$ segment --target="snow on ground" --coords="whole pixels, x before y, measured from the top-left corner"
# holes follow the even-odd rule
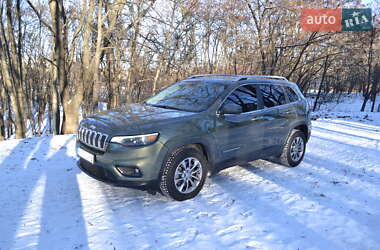
[[[142,191],[110,186],[92,179],[80,171],[76,165],[75,136],[50,136],[0,142],[0,249],[166,249],[170,248],[195,249],[247,249],[380,249],[380,114],[371,114],[366,120],[363,113],[354,114],[346,112],[346,116],[356,116],[360,118],[343,118],[319,119],[313,122],[313,130],[304,161],[301,165],[295,168],[288,168],[262,160],[252,162],[246,166],[237,166],[223,171],[208,179],[202,192],[194,199],[182,202],[171,201],[158,194],[152,195]]]
[[[331,101],[322,104],[319,108],[314,114],[316,116],[326,118],[347,118],[344,116],[350,116],[351,120],[362,122],[365,120],[373,121],[373,119],[366,117],[368,118],[363,119],[366,115],[371,117],[374,113],[376,118],[376,113],[370,112],[372,104],[369,100],[367,104],[364,112],[360,112],[361,106],[363,102],[362,94],[351,94],[349,95],[343,95],[339,97],[331,96]],[[375,107],[374,111],[376,111],[380,105],[380,95],[376,97],[378,101],[375,103]],[[314,105],[314,98],[308,98],[309,103],[312,108]]]

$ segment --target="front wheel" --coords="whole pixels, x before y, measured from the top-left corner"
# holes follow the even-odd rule
[[[301,131],[297,130],[293,130],[288,138],[288,139],[283,149],[280,159],[281,164],[282,164],[289,167],[294,167],[300,164],[303,159],[305,153],[306,145],[306,138],[305,134]]]
[[[194,197],[199,193],[203,186],[208,172],[207,161],[205,157],[196,146],[192,146],[188,147],[181,147],[172,152],[164,164],[161,172],[160,185],[160,189],[163,194],[178,201],[186,200]]]

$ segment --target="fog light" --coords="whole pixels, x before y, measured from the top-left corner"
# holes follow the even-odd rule
[[[140,172],[139,168],[130,166],[116,166],[116,169],[123,175],[127,177],[141,177],[142,175],[141,170]]]

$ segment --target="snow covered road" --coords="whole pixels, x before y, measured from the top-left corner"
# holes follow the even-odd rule
[[[296,168],[288,168],[261,160],[253,162],[247,166],[238,166],[223,171],[208,179],[201,194],[193,200],[182,202],[171,201],[159,195],[154,196],[142,191],[109,186],[87,176],[78,169],[75,163],[74,136],[47,136],[22,140],[11,140],[0,143],[0,249],[159,249],[163,248],[204,249],[245,248],[274,249],[380,249],[380,125],[338,119],[314,120],[312,134],[303,164]]]

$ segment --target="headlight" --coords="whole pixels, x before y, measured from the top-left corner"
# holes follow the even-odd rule
[[[116,136],[111,139],[111,142],[121,144],[127,146],[141,146],[148,145],[154,143],[157,139],[159,135],[159,133],[154,133],[150,134],[141,135],[127,136]]]

